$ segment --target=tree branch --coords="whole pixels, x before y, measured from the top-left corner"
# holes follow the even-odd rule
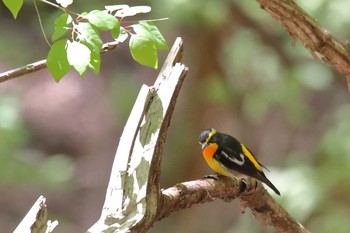
[[[349,50],[346,46],[333,36],[326,30],[312,17],[300,7],[292,0],[256,0],[261,6],[261,8],[268,12],[272,17],[278,21],[281,25],[293,38],[293,46],[295,43],[294,39],[298,38],[304,46],[308,50],[315,60],[322,60],[331,65],[348,79],[350,78],[350,61]]]
[[[254,217],[265,225],[269,225],[275,228],[277,231],[285,233],[309,233],[299,222],[290,215],[271,197],[260,183],[253,179],[249,179],[246,181],[248,188],[242,193],[242,183],[236,179],[232,179],[227,177],[221,177],[218,179],[211,179],[209,178],[181,183],[162,191],[160,208],[157,215],[158,220],[168,216],[172,213],[179,210],[190,207],[195,204],[210,202],[218,198],[227,201],[231,201],[236,198],[239,198],[241,209],[243,213],[246,208],[250,208],[253,212]]]
[[[38,71],[47,67],[46,63],[46,59],[39,61],[29,64],[25,65],[25,66],[8,71],[0,74],[0,83],[9,80],[28,74]],[[113,49],[117,46],[118,42],[114,41],[113,42],[109,42],[104,44],[101,50],[101,54],[109,51]]]
[[[163,218],[168,216],[174,212],[185,208],[189,208],[194,204],[211,202],[218,198],[226,200],[232,200],[237,197],[241,193],[240,189],[241,189],[240,183],[235,179],[231,179],[227,177],[222,177],[217,180],[208,178],[192,181],[184,182],[164,190],[162,190],[162,194],[160,199],[161,205],[160,203],[161,208],[158,210],[157,219],[160,220]]]
[[[46,60],[43,60],[28,64],[25,66],[8,71],[0,74],[0,83],[2,82],[16,78],[26,74],[32,73],[46,68]]]
[[[158,201],[160,193],[159,181],[160,175],[160,165],[163,145],[165,141],[170,121],[181,86],[186,75],[188,68],[182,64],[178,63],[182,56],[182,39],[178,38],[175,42],[162,68],[154,85],[150,87],[143,85],[123,132],[118,147],[113,165],[104,205],[100,219],[89,230],[89,232],[135,232],[140,233],[148,230],[156,219],[155,217],[159,205]]]
[[[259,220],[262,224],[267,225],[273,226],[278,232],[285,233],[309,233],[309,231],[300,223],[295,219],[266,192],[266,190],[262,191],[258,190],[260,191],[254,192],[250,195],[240,195],[240,204],[242,209],[249,208],[251,209],[255,218]]]

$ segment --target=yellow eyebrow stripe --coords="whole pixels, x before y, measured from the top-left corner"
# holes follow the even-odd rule
[[[262,169],[258,162],[257,161],[254,157],[249,151],[243,144],[241,144],[242,150],[245,156],[248,157],[249,160],[253,163],[257,170],[258,169],[260,171],[262,171]]]

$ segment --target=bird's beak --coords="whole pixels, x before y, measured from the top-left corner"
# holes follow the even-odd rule
[[[209,145],[207,143],[203,143],[202,145],[201,143],[202,149],[203,151],[204,149],[205,148]]]

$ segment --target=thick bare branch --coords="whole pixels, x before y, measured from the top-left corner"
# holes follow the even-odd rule
[[[281,206],[266,192],[262,192],[258,191],[259,192],[252,192],[251,195],[240,195],[240,204],[242,209],[249,208],[252,210],[253,214],[257,220],[259,220],[262,224],[267,225],[273,226],[278,232],[285,233],[309,233],[309,231],[300,223],[294,218]]]
[[[194,204],[211,202],[218,198],[228,200],[232,200],[238,196],[241,192],[241,186],[239,182],[235,179],[228,178],[223,176],[221,179],[216,180],[208,178],[192,181],[185,182],[181,183],[169,188],[162,191],[160,208],[157,215],[158,220],[168,216],[174,212],[185,208],[189,208]]]
[[[318,60],[322,60],[330,64],[337,70],[348,78],[350,77],[350,60],[349,51],[346,46],[333,36],[326,30],[312,17],[300,7],[292,0],[256,0],[261,6],[261,8],[265,10],[285,28],[295,41],[296,37],[301,41],[305,48],[310,52],[314,59]]]
[[[221,177],[218,179],[204,179],[187,182],[182,183],[162,191],[160,208],[158,212],[157,219],[159,220],[167,216],[176,211],[186,208],[188,208],[195,204],[210,202],[216,199],[222,199],[229,202],[235,198],[239,198],[241,208],[243,213],[246,208],[250,208],[257,220],[259,220],[262,224],[274,227],[277,231],[285,233],[309,233],[301,224],[284,210],[267,192],[263,187],[260,182],[256,183],[256,180],[252,179],[246,181],[248,188],[244,193],[241,189],[246,186],[237,180],[226,177]]]

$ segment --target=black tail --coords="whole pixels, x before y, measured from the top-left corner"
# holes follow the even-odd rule
[[[263,172],[259,172],[257,176],[255,178],[264,183],[268,186],[278,195],[280,195],[280,194],[279,190],[275,187],[265,175]]]

